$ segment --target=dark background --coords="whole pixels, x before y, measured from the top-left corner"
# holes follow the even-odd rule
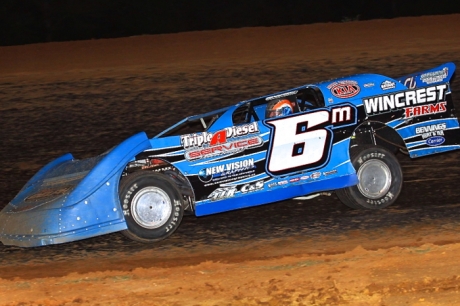
[[[0,0],[0,45],[4,46],[56,41],[79,40],[122,37],[145,34],[171,33],[189,31],[262,26],[294,25],[324,22],[340,22],[409,16],[432,15],[460,13],[460,1],[443,0],[290,0],[144,0],[6,0]]]

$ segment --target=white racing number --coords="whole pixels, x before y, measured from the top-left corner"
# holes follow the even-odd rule
[[[345,126],[356,122],[356,108],[350,105],[329,109],[323,109],[297,115],[277,119],[265,122],[273,127],[273,133],[271,147],[268,159],[267,169],[271,174],[280,175],[290,173],[302,170],[307,170],[321,167],[328,161],[331,149],[333,136],[332,129]]]

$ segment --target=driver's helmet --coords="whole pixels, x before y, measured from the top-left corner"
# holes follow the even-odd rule
[[[294,113],[294,103],[286,99],[281,100],[269,102],[267,105],[266,112],[266,118],[273,118],[281,116],[286,116],[291,114]]]

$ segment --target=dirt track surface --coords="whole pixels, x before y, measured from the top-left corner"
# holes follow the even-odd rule
[[[338,305],[460,305],[460,265],[457,259],[460,248],[459,151],[448,154],[414,160],[400,156],[404,172],[404,190],[397,204],[382,211],[353,211],[341,204],[334,195],[306,201],[293,200],[255,208],[200,218],[186,217],[178,231],[169,239],[155,245],[141,245],[114,234],[68,244],[29,249],[0,246],[0,305]],[[373,72],[395,77],[450,61],[460,64],[460,15],[452,15],[348,23],[201,32],[0,48],[0,156],[2,208],[43,164],[68,151],[81,158],[97,155],[142,129],[152,136],[182,117],[228,105],[241,100],[321,80],[362,72]],[[460,84],[457,80],[453,87],[454,102],[460,106]]]

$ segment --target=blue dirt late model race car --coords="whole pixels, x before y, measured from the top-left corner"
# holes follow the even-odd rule
[[[152,242],[166,238],[177,229],[185,212],[201,216],[285,200],[298,197],[308,198],[333,190],[342,202],[352,208],[380,209],[395,203],[402,188],[403,177],[400,165],[394,154],[401,151],[413,158],[460,149],[459,121],[455,115],[450,83],[455,71],[454,63],[447,63],[438,67],[395,79],[377,74],[361,74],[304,86],[238,103],[234,105],[207,113],[186,118],[152,138],[141,132],[131,137],[102,155],[78,161],[69,153],[53,161],[41,169],[0,213],[0,239],[3,244],[27,247],[61,243],[78,240],[118,231],[137,241]]]

